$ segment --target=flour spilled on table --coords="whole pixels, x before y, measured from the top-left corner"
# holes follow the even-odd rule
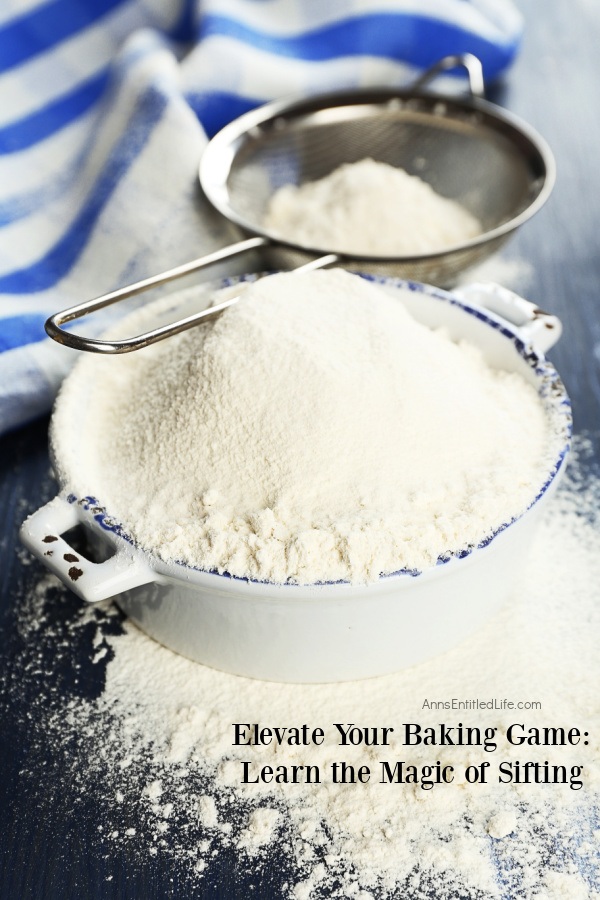
[[[281,896],[301,900],[312,898],[539,898],[600,898],[600,540],[600,480],[583,481],[576,459],[555,501],[549,507],[512,600],[491,623],[462,645],[435,660],[391,676],[340,685],[285,685],[246,680],[201,667],[159,646],[123,619],[114,606],[84,608],[69,628],[71,636],[89,631],[90,653],[97,667],[106,667],[106,688],[95,702],[76,698],[64,710],[53,698],[53,672],[39,672],[42,708],[48,708],[46,739],[55,747],[63,747],[71,792],[84,796],[93,787],[98,813],[98,839],[110,853],[123,844],[141,860],[160,857],[184,868],[198,888],[210,889],[211,869],[224,854],[236,853],[238,869],[261,884],[274,867],[282,874]],[[335,785],[325,774],[320,784],[241,784],[243,760],[251,760],[253,774],[266,765],[316,765],[326,774],[335,760],[370,767],[375,776],[368,784]],[[19,625],[29,647],[52,642],[66,592],[47,576],[24,604]],[[483,746],[401,746],[402,724],[497,727],[498,749],[488,753]],[[233,723],[322,727],[327,739],[319,747],[233,746]],[[588,733],[587,745],[547,747],[510,746],[500,738],[512,722],[531,727],[576,727]],[[380,761],[455,766],[456,781],[426,789],[419,784],[379,784]],[[567,784],[497,784],[497,765],[519,760],[566,767]],[[395,727],[389,747],[341,746],[334,723]],[[424,709],[425,702],[454,699],[540,702],[541,709]],[[460,772],[487,759],[491,762],[489,784],[467,784]],[[69,649],[68,632],[56,644],[57,665]],[[37,677],[33,654],[23,678]],[[580,790],[571,768],[582,765]],[[586,455],[586,443],[579,441],[579,455]]]

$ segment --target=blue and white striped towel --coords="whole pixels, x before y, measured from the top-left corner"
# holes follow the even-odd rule
[[[403,84],[447,53],[474,52],[482,61],[489,82],[511,65],[521,34],[521,17],[508,0],[169,0],[3,0],[0,17],[0,434],[48,410],[60,381],[77,354],[44,338],[43,321],[54,311],[187,260],[228,241],[227,227],[199,201],[196,188],[197,163],[207,138],[232,118],[272,97],[375,84]]]

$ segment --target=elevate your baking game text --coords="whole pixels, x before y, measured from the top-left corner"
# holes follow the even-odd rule
[[[257,723],[233,723],[233,747],[261,748],[275,746],[308,747],[332,743],[342,747],[441,747],[479,746],[487,753],[494,753],[504,740],[508,745],[527,748],[588,746],[589,733],[572,726],[529,727],[524,723],[513,723],[502,732],[496,727],[469,726],[459,722],[453,725],[443,724],[424,727],[417,723],[403,723],[398,726],[367,726],[354,723],[335,723],[327,729],[304,724],[297,726],[264,726]],[[331,763],[324,773],[317,764],[264,765],[258,760],[240,760],[242,771],[241,783],[320,783],[325,780],[345,784],[364,784],[372,780],[392,784],[419,784],[424,791],[436,786],[457,783],[479,784],[488,782],[493,775],[491,762],[486,760],[457,771],[448,758],[444,763],[438,760],[426,765],[414,765],[405,760],[379,760],[376,773],[371,760],[369,765],[341,760]],[[503,760],[496,765],[498,783],[566,785],[573,790],[581,790],[583,765],[557,765],[540,758],[535,760]]]

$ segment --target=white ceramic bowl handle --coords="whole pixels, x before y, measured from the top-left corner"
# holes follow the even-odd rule
[[[92,528],[101,528],[85,512],[79,504],[59,495],[30,516],[21,527],[20,534],[21,542],[52,571],[66,585],[85,601],[94,602],[106,599],[126,590],[156,580],[155,573],[134,548],[128,548],[124,541],[119,541],[118,547],[111,541],[115,554],[103,563],[94,563],[72,548],[62,535],[81,523]]]
[[[493,313],[496,317],[504,320],[514,327],[512,329],[524,343],[530,345],[537,354],[543,356],[559,339],[562,333],[562,324],[559,318],[542,310],[533,303],[521,297],[508,289],[493,283],[475,283],[453,290],[453,294],[469,303],[473,303]]]

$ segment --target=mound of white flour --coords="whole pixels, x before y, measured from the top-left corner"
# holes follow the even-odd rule
[[[434,564],[440,555],[476,544],[527,507],[547,476],[548,435],[544,412],[536,392],[519,375],[490,369],[477,349],[417,323],[398,300],[360,278],[337,270],[272,276],[247,287],[240,301],[217,320],[127,359],[85,360],[88,379],[98,379],[91,420],[77,452],[86,463],[68,477],[78,495],[94,494],[142,546],[160,555],[211,570],[280,583],[346,579],[364,582],[403,568],[418,569]],[[72,429],[72,422],[62,422],[60,401],[54,433]],[[82,369],[65,389],[65,400],[86,372]]]
[[[264,227],[286,239],[307,246],[365,256],[404,256],[434,253],[465,242],[483,232],[482,224],[460,204],[441,196],[419,177],[410,175],[404,170],[368,158],[356,163],[342,165],[323,179],[298,186],[291,184],[278,189],[270,200],[263,222]]]

